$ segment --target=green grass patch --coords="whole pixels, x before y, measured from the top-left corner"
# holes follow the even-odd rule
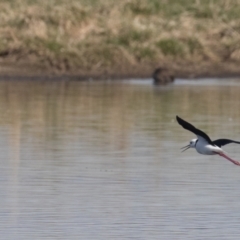
[[[24,18],[22,18],[18,17],[20,18],[14,18],[10,19],[8,23],[10,27],[14,28],[21,29],[27,26],[26,22]]]
[[[82,56],[84,56],[84,59],[82,59],[83,64],[88,68],[90,69],[96,65],[94,64],[101,64],[101,66],[109,66],[113,65],[114,61],[114,57],[116,52],[116,49],[110,46],[106,45],[93,45],[89,47],[85,47],[88,45],[84,44],[80,47],[79,48],[79,54]]]
[[[126,4],[124,10],[129,10],[135,15],[144,15],[149,16],[147,15],[155,14],[159,12],[161,8],[160,7],[160,2],[156,0],[143,1],[139,0],[134,0]]]
[[[143,15],[147,16],[155,14],[161,14],[165,16],[166,17],[173,17],[181,15],[185,10],[186,12],[186,8],[191,6],[195,4],[194,3],[193,1],[185,0],[170,0],[166,1],[152,0],[145,1],[141,0],[133,0],[135,1],[131,1],[125,5],[125,10],[130,10],[133,14],[138,15]]]
[[[225,10],[222,11],[223,19],[228,21],[235,20],[239,20],[240,16],[240,6],[238,5],[234,7],[226,11],[227,10],[223,11]]]
[[[195,8],[193,12],[194,13],[194,17],[199,18],[209,18],[209,19],[213,18],[214,15],[212,9],[208,8],[210,7],[206,7],[204,8]]]
[[[48,40],[50,41],[46,41],[45,44],[46,48],[52,52],[55,53],[59,53],[62,49],[63,47],[64,46],[55,40]]]
[[[155,51],[149,47],[137,47],[133,49],[133,53],[136,57],[137,59],[142,60],[151,60],[155,59],[156,55],[156,51]]]
[[[35,39],[30,41],[27,37],[24,42],[25,44],[24,43],[25,48],[31,49],[36,51],[40,51],[44,50],[44,52],[51,52],[55,54],[57,57],[57,55],[61,55],[62,50],[64,47],[64,45],[60,43],[56,40],[52,39],[53,40],[44,40],[39,38],[35,38]]]
[[[125,30],[123,29],[122,33],[120,30],[120,34],[116,36],[111,36],[108,40],[109,43],[111,43],[124,46],[129,46],[134,43],[141,43],[146,41],[151,38],[151,33],[150,31],[142,30],[143,31],[133,29],[129,29]]]
[[[170,55],[175,56],[180,55],[184,53],[184,48],[182,43],[176,39],[162,39],[156,43],[156,46],[161,49],[162,53],[165,55]]]
[[[188,48],[190,54],[193,54],[202,49],[202,46],[200,42],[195,38],[187,38],[186,40],[186,44]]]

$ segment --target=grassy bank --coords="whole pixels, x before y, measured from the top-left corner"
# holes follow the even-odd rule
[[[2,0],[0,4],[0,60],[2,72],[9,72],[12,66],[20,71],[24,68],[26,72],[43,73],[78,74],[88,76],[95,75],[148,76],[156,66],[169,66],[179,75],[187,75],[210,74],[216,72],[240,73],[238,69],[240,61],[240,0],[120,0]]]

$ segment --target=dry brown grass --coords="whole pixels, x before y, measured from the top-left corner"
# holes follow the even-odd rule
[[[109,0],[51,0],[47,1],[33,0],[5,0],[0,3],[0,62],[29,63],[34,64],[46,71],[50,70],[63,73],[79,73],[88,75],[95,74],[111,74],[116,73],[129,75],[144,74],[158,65],[171,65],[177,69],[187,66],[195,67],[228,63],[236,64],[240,62],[240,0],[198,0],[194,1],[182,0],[123,0],[119,1]]]

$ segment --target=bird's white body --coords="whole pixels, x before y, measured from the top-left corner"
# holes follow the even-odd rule
[[[196,151],[201,154],[206,155],[214,155],[218,153],[218,152],[222,152],[222,149],[218,148],[220,147],[216,147],[209,145],[200,145],[200,142],[198,147],[197,145],[196,147]]]
[[[216,146],[213,146],[209,144],[206,140],[200,137],[197,139],[195,139],[191,140],[190,145],[190,147],[195,148],[198,153],[205,155],[213,155],[221,153],[223,153],[223,151],[220,147]]]

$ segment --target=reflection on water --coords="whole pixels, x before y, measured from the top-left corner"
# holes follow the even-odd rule
[[[194,136],[180,127],[175,120],[176,113],[206,131],[213,138],[226,137],[240,140],[240,82],[232,80],[188,82],[179,80],[173,85],[160,88],[154,87],[150,84],[142,84],[138,81],[107,83],[68,82],[0,81],[0,151],[1,155],[0,178],[0,226],[2,239],[160,239],[239,239],[240,207],[240,168],[217,156],[201,156],[191,149],[181,154],[179,148],[187,144]],[[234,159],[240,160],[240,145],[230,145],[225,148]]]

